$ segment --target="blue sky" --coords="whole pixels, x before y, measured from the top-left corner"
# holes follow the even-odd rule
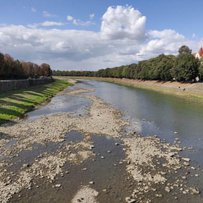
[[[203,0],[155,0],[151,1],[147,0],[134,0],[129,1],[119,0],[23,0],[1,0],[0,15],[0,34],[3,38],[0,42],[0,49],[3,53],[8,52],[16,58],[23,60],[31,60],[37,63],[48,62],[55,68],[64,69],[96,69],[102,67],[110,67],[134,62],[163,53],[168,54],[176,54],[178,46],[182,43],[186,43],[192,47],[195,52],[202,43],[201,16],[203,5]],[[81,40],[81,36],[84,36],[84,41]],[[4,42],[7,38],[8,43]],[[55,53],[56,59],[53,59]],[[17,35],[13,35],[16,31]],[[105,52],[104,50],[110,50]]]

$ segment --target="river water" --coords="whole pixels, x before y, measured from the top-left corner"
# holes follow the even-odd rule
[[[84,94],[92,94],[101,98],[106,102],[112,105],[123,113],[124,117],[132,121],[132,125],[136,127],[136,131],[143,136],[156,135],[167,142],[172,143],[176,140],[180,141],[180,145],[184,148],[182,155],[191,159],[192,165],[200,168],[201,172],[203,167],[203,105],[198,103],[192,102],[180,97],[163,94],[153,91],[127,87],[105,82],[85,80],[81,80],[72,88],[94,88],[96,92],[86,93]],[[109,159],[105,159],[105,167],[98,165],[102,162],[87,162],[85,166],[80,166],[79,169],[75,168],[71,169],[75,171],[79,170],[78,174],[72,176],[67,179],[69,182],[65,183],[67,189],[71,184],[70,194],[74,194],[77,185],[72,184],[79,182],[87,182],[87,177],[90,179],[96,179],[102,186],[110,184],[104,181],[109,179],[111,183],[115,183],[117,185],[116,181],[126,173],[122,172],[119,172],[112,168],[110,163],[114,162],[118,162],[123,155],[122,150],[118,148],[115,152],[115,156],[111,156]],[[78,114],[85,113],[86,109],[90,104],[90,101],[76,96],[63,96],[59,95],[54,97],[50,103],[43,107],[28,114],[28,119],[35,119],[45,115],[64,112],[69,112]],[[109,141],[105,138],[93,137],[97,150],[102,150],[97,152],[97,154],[103,154],[114,145],[115,140]],[[105,196],[100,196],[102,202],[113,202],[121,193],[120,189],[125,187],[126,183],[124,178],[121,185],[117,187],[108,200],[105,200]],[[39,201],[33,197],[40,198],[45,194],[43,189],[41,195],[39,192],[37,196],[26,192],[24,198],[25,201],[21,198],[21,202],[26,202],[28,197],[32,197],[32,201]],[[81,167],[86,167],[92,170],[88,177],[88,175],[80,177],[80,173]],[[203,189],[203,172],[199,176],[197,184],[201,192]],[[59,198],[52,202],[62,201],[62,197],[66,198],[67,191],[62,195],[58,196],[52,192],[54,198],[58,197]],[[112,172],[108,177],[112,177],[114,178],[100,178],[98,171],[102,169],[108,170],[100,173],[104,177],[105,174]],[[171,197],[158,201],[161,202],[171,202]],[[123,193],[128,196],[129,189],[126,189]],[[81,135],[78,135],[78,139],[81,139]],[[17,199],[13,199],[14,202],[18,202]],[[123,202],[123,198],[119,201],[115,202]],[[98,190],[102,190],[102,188],[97,188]],[[73,137],[69,137],[71,140]]]
[[[95,88],[96,92],[92,93],[101,98],[106,102],[111,104],[123,112],[126,117],[131,119],[135,125],[138,133],[144,136],[157,135],[168,142],[173,143],[176,137],[180,140],[180,146],[190,148],[184,152],[184,155],[189,157],[195,162],[203,166],[203,105],[198,103],[192,102],[179,97],[160,93],[153,91],[127,87],[105,82],[91,81],[82,81],[77,85],[83,88]]]

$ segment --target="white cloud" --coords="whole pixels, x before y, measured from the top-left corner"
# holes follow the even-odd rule
[[[69,21],[73,21],[74,20],[73,16],[69,16],[71,15],[67,16],[67,20]]]
[[[187,42],[186,38],[182,35],[173,30],[169,29],[165,29],[167,30],[157,31],[158,30],[149,31],[147,35],[148,35],[148,38],[147,43],[144,44],[137,55],[142,56],[142,58],[148,58],[162,53],[169,54],[176,54],[179,47],[184,44],[187,44]]]
[[[128,6],[124,7],[119,6],[117,7],[109,7],[103,16],[102,21],[101,30],[97,32],[95,31],[56,29],[51,29],[50,26],[59,26],[64,24],[61,22],[47,21],[30,26],[14,25],[0,25],[0,50],[4,53],[9,53],[14,57],[23,60],[27,60],[39,63],[46,62],[52,65],[53,68],[58,69],[82,69],[91,70],[101,68],[117,66],[127,64],[134,63],[138,60],[146,59],[153,56],[164,53],[167,54],[175,54],[181,45],[186,44],[196,51],[203,44],[203,40],[189,40],[174,30],[168,29],[158,31],[154,30],[149,31],[145,30],[145,24],[146,18],[138,11]],[[67,21],[74,23],[80,22],[71,16],[67,16]]]
[[[37,12],[36,8],[32,7],[31,10],[34,14],[35,13]]]
[[[109,7],[103,16],[102,19],[101,31],[104,36],[111,39],[119,39],[128,38],[138,40],[144,38],[145,34],[145,27],[146,17],[142,15],[139,11],[134,9],[134,8],[129,6],[125,7],[121,6],[117,6],[115,7]]]
[[[93,13],[89,15],[89,19],[91,20],[94,19],[95,15],[94,13]]]
[[[51,13],[47,11],[43,11],[43,13],[42,13],[44,17],[49,18],[56,17],[56,15]]]
[[[92,19],[91,19],[87,21],[83,21],[79,19],[77,19],[72,16],[68,15],[67,17],[67,21],[68,21],[77,26],[88,26],[96,24],[92,21]]]
[[[62,22],[49,21],[45,21],[41,23],[38,25],[46,27],[57,26],[62,26],[65,24]]]

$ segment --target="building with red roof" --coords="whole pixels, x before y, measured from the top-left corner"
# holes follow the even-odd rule
[[[199,51],[200,52],[194,53],[195,58],[201,59],[202,57],[203,59],[203,48],[201,47]]]

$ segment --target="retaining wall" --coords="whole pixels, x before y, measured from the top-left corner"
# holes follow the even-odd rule
[[[36,79],[32,79],[16,80],[0,80],[0,92],[3,92],[11,90],[21,89],[25,89],[29,87],[37,85],[46,84],[54,81],[53,78],[49,77],[45,77],[45,78]]]

